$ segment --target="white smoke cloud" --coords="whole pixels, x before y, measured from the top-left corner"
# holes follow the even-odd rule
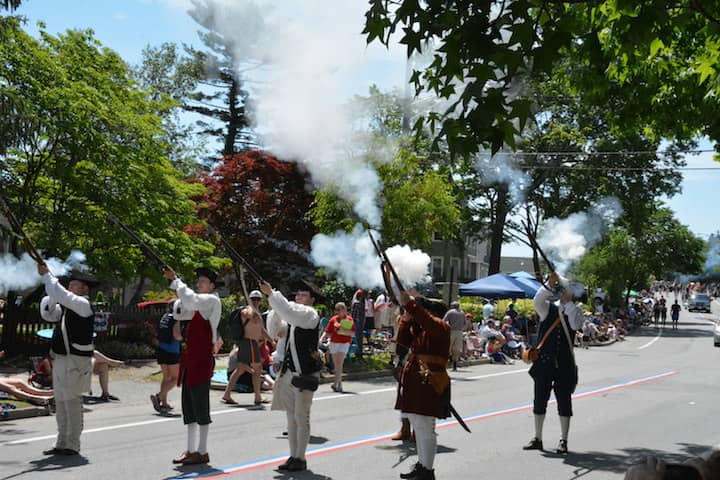
[[[19,258],[9,254],[0,256],[0,293],[6,293],[11,290],[23,290],[35,287],[41,283],[41,277],[37,274],[37,263],[26,253]],[[55,258],[46,259],[46,262],[51,272],[56,276],[62,276],[67,274],[73,269],[84,270],[88,270],[84,263],[86,260],[86,256],[82,251],[73,250],[69,256],[65,261]]]
[[[380,260],[371,242],[366,230],[357,224],[351,233],[337,232],[331,235],[318,234],[312,239],[310,260],[316,265],[325,268],[337,274],[339,280],[346,284],[363,288],[384,287],[380,266]],[[426,282],[429,277],[430,257],[420,250],[413,249],[406,245],[402,246],[397,245],[387,249],[387,254],[405,287]]]
[[[527,190],[531,182],[530,177],[522,170],[517,167],[517,158],[504,152],[500,152],[500,154],[492,156],[487,153],[482,153],[478,155],[475,161],[475,167],[480,175],[482,184],[488,186],[495,184],[506,184],[511,200],[515,206],[524,202]]]
[[[270,1],[234,0],[206,0],[211,7],[209,18],[217,32],[230,41],[236,58],[253,65],[266,65],[261,69],[246,69],[247,65],[237,65],[241,80],[253,80],[247,85],[250,91],[250,109],[255,129],[268,149],[282,159],[299,161],[307,170],[317,186],[333,185],[344,199],[351,203],[356,213],[372,226],[380,225],[381,213],[376,201],[382,185],[376,171],[367,161],[370,147],[348,107],[347,84],[353,82],[370,58],[362,31],[364,18],[362,5],[351,8],[344,3],[327,0],[307,1],[274,9]],[[384,159],[389,157],[387,149],[380,149],[374,157]]]
[[[566,272],[578,261],[595,245],[622,214],[622,208],[618,199],[614,197],[606,197],[601,199],[587,212],[574,213],[563,219],[553,218],[545,222],[537,242],[555,264],[557,270],[562,273]]]

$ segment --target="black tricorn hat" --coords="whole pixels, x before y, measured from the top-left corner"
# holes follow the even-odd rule
[[[67,286],[70,281],[79,281],[85,283],[88,287],[92,288],[98,286],[99,282],[91,273],[79,270],[73,270],[62,277],[62,283]]]
[[[429,299],[424,297],[420,297],[416,299],[417,303],[423,307],[427,312],[434,316],[439,318],[443,318],[448,309],[447,305],[443,301],[439,299]]]
[[[325,300],[325,297],[323,296],[319,287],[311,281],[306,279],[299,279],[291,284],[293,292],[294,293],[298,291],[309,291],[314,299],[315,297],[316,302],[321,302]]]
[[[214,284],[216,288],[220,288],[226,284],[219,278],[219,274],[211,268],[207,267],[200,267],[195,270],[196,276],[203,276],[209,279]]]

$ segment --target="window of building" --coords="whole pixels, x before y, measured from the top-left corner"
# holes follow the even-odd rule
[[[456,257],[452,257],[450,261],[451,261],[451,268],[453,273],[454,279],[451,279],[451,281],[458,278],[461,274],[462,273],[460,269],[461,265],[461,259]]]
[[[432,257],[432,276],[433,280],[438,281],[442,280],[444,277],[444,272],[443,265],[444,267],[443,257]]]

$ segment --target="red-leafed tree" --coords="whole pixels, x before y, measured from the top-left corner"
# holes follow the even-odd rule
[[[312,275],[313,268],[308,261],[309,244],[316,230],[306,215],[313,200],[309,188],[309,177],[293,162],[283,162],[266,152],[257,150],[250,150],[237,154],[226,156],[221,164],[200,179],[207,188],[199,215],[210,224],[267,279],[282,284],[293,278]]]

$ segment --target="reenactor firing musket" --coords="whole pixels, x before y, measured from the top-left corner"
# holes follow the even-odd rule
[[[20,224],[10,208],[9,204],[4,197],[0,196],[0,210],[7,219],[13,234],[22,241],[23,247],[31,258],[39,265],[45,265],[46,263],[42,256],[36,249],[31,241],[22,228]]]

